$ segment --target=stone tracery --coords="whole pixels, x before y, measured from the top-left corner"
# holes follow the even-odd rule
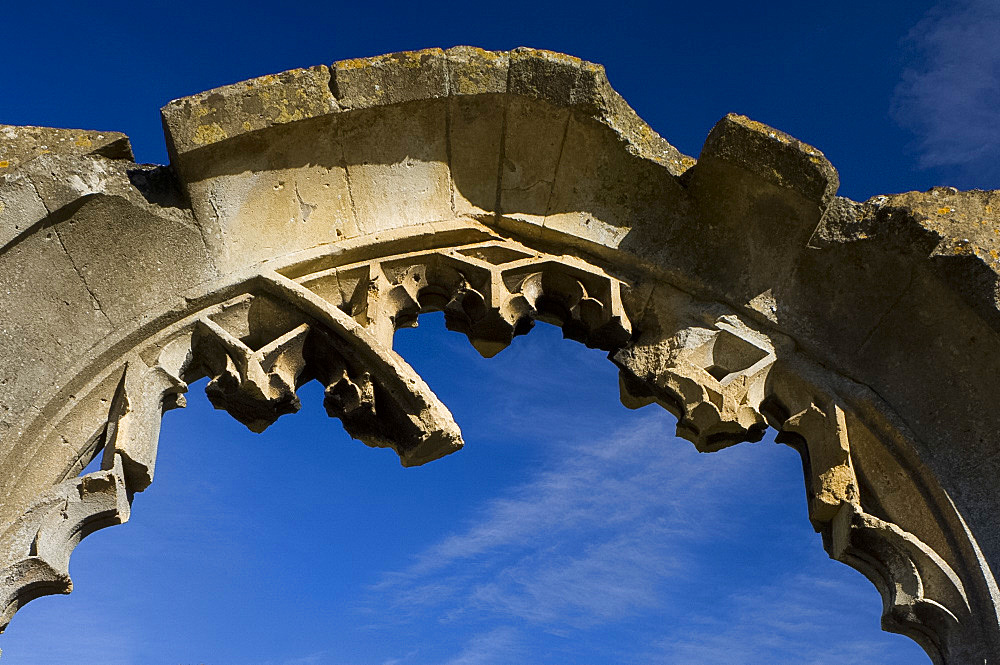
[[[208,375],[211,402],[257,432],[298,407],[295,389],[314,378],[326,385],[325,407],[355,439],[396,450],[404,465],[422,464],[459,449],[462,437],[449,411],[392,348],[393,331],[436,309],[485,356],[494,355],[539,320],[559,325],[566,337],[607,351],[621,371],[622,400],[630,407],[657,402],[678,417],[678,433],[706,452],[761,437],[769,425],[802,454],[810,518],[831,556],[862,571],[884,599],[883,627],[911,636],[940,663],[992,663],[1000,641],[992,555],[983,553],[976,537],[989,536],[974,506],[961,502],[962,476],[951,477],[923,442],[951,421],[923,421],[898,397],[889,402],[840,349],[835,318],[867,298],[832,291],[827,312],[810,311],[813,280],[840,265],[848,278],[869,249],[854,231],[882,209],[835,198],[836,174],[817,150],[736,115],[719,122],[696,166],[644,126],[610,89],[596,65],[527,49],[502,55],[462,48],[342,63],[269,77],[172,103],[164,112],[178,182],[111,155],[31,155],[4,181],[0,199],[21,223],[1,255],[6,272],[46,255],[53,232],[69,262],[66,280],[10,287],[7,292],[86,303],[95,321],[78,332],[85,355],[67,371],[50,366],[48,384],[28,384],[24,365],[1,370],[13,386],[4,397],[3,468],[11,474],[3,493],[3,622],[34,596],[69,591],[68,555],[88,532],[129,519],[131,498],[152,483],[162,410],[182,405],[188,382]],[[130,224],[148,234],[130,250],[137,257],[172,253],[188,273],[183,288],[140,267],[133,277],[146,280],[153,295],[138,304],[106,278],[113,259],[69,227],[78,224],[100,232]],[[936,294],[953,276],[918,252],[908,260],[909,283],[877,312],[863,345],[880,344],[886,319],[913,288]],[[998,333],[966,310],[985,307],[971,286],[945,310],[976,326],[988,346]],[[31,316],[20,309],[20,335],[3,339],[14,350],[32,345]],[[918,219],[905,232],[921,237],[948,230]],[[689,234],[714,251],[692,246],[683,259],[671,253]],[[103,449],[102,471],[76,477],[88,459]],[[560,127],[567,143],[550,152],[544,140]],[[963,246],[963,261],[985,257]],[[780,227],[790,249],[772,239]],[[54,313],[39,324],[51,331]]]

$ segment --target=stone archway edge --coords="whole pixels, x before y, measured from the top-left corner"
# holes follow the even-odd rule
[[[189,381],[208,375],[210,399],[256,431],[299,407],[294,389],[313,378],[327,385],[326,409],[357,439],[398,450],[404,463],[422,463],[460,447],[461,437],[446,408],[391,348],[392,332],[436,308],[485,355],[492,355],[538,320],[561,325],[566,336],[606,350],[621,370],[625,404],[659,403],[679,416],[678,432],[706,451],[759,437],[768,425],[803,454],[810,517],[831,555],[868,575],[885,600],[884,627],[913,637],[942,664],[997,662],[1000,638],[994,571],[999,564],[997,427],[1000,234],[1000,193],[939,188],[854,202],[836,195],[838,175],[820,151],[761,123],[730,114],[710,132],[698,161],[681,154],[649,128],[610,87],[600,65],[532,48],[500,53],[460,46],[361,59],[266,76],[171,102],[162,110],[171,165],[135,165],[125,136],[113,133],[0,125],[0,526],[6,621],[30,598],[69,590],[68,554],[89,531],[127,519],[132,496],[152,482],[160,414],[181,403]],[[90,459],[103,450],[102,471],[77,478]]]

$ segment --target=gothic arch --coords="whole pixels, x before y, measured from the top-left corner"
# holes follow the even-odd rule
[[[559,54],[523,49],[501,54],[461,47],[348,61],[255,79],[173,102],[162,110],[172,162],[167,168],[136,164],[122,135],[22,127],[2,127],[0,307],[0,524],[4,626],[22,604],[40,595],[69,592],[68,556],[88,532],[128,520],[132,496],[153,481],[159,421],[164,410],[182,405],[188,383],[208,375],[210,400],[256,432],[298,407],[295,389],[314,378],[326,386],[325,407],[355,439],[395,449],[404,465],[422,464],[459,449],[462,437],[449,411],[391,347],[392,334],[424,311],[442,310],[449,328],[464,333],[483,355],[493,355],[538,320],[559,325],[567,337],[604,350],[620,369],[622,400],[631,407],[657,402],[678,416],[678,433],[706,452],[760,437],[769,426],[802,454],[810,518],[831,556],[865,573],[883,595],[883,628],[913,637],[938,663],[994,663],[1000,653],[1000,605],[992,568],[1000,564],[1000,532],[995,528],[996,426],[991,399],[998,394],[997,193],[939,189],[855,202],[836,196],[837,173],[818,150],[754,121],[730,114],[711,131],[698,162],[681,154],[647,127],[609,86],[601,67]],[[96,454],[102,454],[101,471],[78,476]]]

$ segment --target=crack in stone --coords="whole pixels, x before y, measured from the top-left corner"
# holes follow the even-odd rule
[[[344,175],[348,196],[348,200],[355,228],[359,234],[364,234],[365,230],[363,229],[359,218],[353,193],[352,180],[350,170],[346,157],[346,150],[339,134],[331,138],[336,142],[340,149],[340,163],[344,171]],[[339,133],[339,122],[336,126],[338,134]]]
[[[317,206],[312,204],[306,203],[301,196],[299,191],[297,181],[294,185],[294,189],[299,207],[299,212],[303,222],[307,222],[310,216]]]
[[[29,177],[24,178],[28,182],[38,198],[43,207],[46,211],[48,215],[52,215],[53,213],[52,209],[49,206],[45,199],[42,195],[33,179]]]
[[[888,315],[896,308],[905,295],[909,292],[914,280],[914,269],[911,267],[907,283],[887,309],[884,311],[858,348],[859,355],[864,352],[874,335],[883,324]]]
[[[500,146],[499,144],[496,190],[496,196],[494,213],[496,226],[498,225],[503,213],[501,205],[503,189],[503,171],[506,159],[505,153],[507,132],[507,120],[511,97],[510,91],[512,63],[508,63],[508,67],[506,83],[504,91],[504,104],[501,119]]]
[[[558,176],[563,159],[563,154],[568,134],[568,130],[572,119],[572,112],[567,111],[567,117],[560,145],[558,156],[551,183],[551,187],[543,216],[548,217],[550,213],[552,201],[555,189],[555,185],[558,180]],[[545,227],[545,222],[543,218],[542,226]]]
[[[339,108],[340,93],[339,95],[336,73],[336,67],[332,65],[326,67],[329,73],[328,86],[331,93]]]
[[[455,194],[455,187],[452,169],[452,146],[451,123],[451,109],[453,100],[451,89],[451,64],[450,60],[446,55],[445,60],[445,135],[446,160],[448,169],[448,177],[450,200],[450,208],[453,215],[456,215]]]
[[[526,192],[536,188],[542,185],[547,185],[554,186],[554,180],[539,179],[527,185],[515,187],[505,187],[502,191],[509,192]]]
[[[98,310],[112,329],[115,327],[105,311],[100,301],[94,293],[80,269],[77,265],[67,248],[57,229],[53,228],[53,232],[74,270],[77,274],[88,293],[96,305]]]

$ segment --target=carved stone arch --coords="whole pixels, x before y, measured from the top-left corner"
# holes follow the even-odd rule
[[[911,636],[939,663],[995,663],[1000,657],[1000,601],[992,570],[1000,564],[995,397],[998,393],[997,193],[938,189],[857,203],[836,196],[837,173],[818,150],[742,116],[728,115],[711,131],[697,164],[654,134],[610,87],[599,65],[528,48],[500,54],[459,47],[342,62],[248,81],[173,102],[162,111],[172,163],[164,168],[135,164],[123,135],[12,127],[4,129],[0,256],[0,561],[4,624],[34,596],[69,591],[68,555],[88,532],[128,519],[132,496],[153,482],[160,416],[182,402],[189,382],[207,375],[209,399],[256,432],[298,407],[296,388],[313,379],[326,385],[324,406],[356,439],[397,450],[404,465],[422,464],[460,448],[462,437],[448,410],[391,347],[392,334],[425,311],[437,310],[486,357],[541,320],[561,326],[565,336],[607,351],[620,370],[623,402],[632,407],[657,402],[678,416],[678,433],[706,452],[760,437],[769,426],[802,455],[809,516],[831,556],[863,572],[883,595],[883,628]],[[103,454],[100,471],[78,476],[96,454]]]

